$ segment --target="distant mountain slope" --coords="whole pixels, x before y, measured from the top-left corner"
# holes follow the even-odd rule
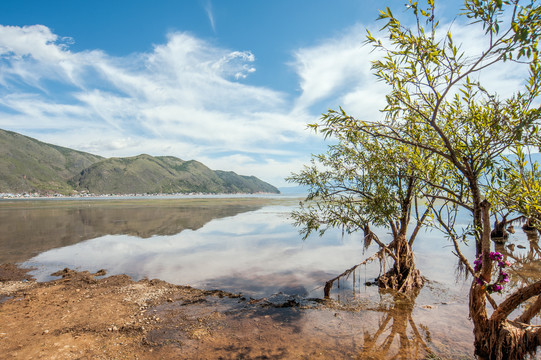
[[[106,158],[45,143],[13,132],[0,130],[0,192],[57,192],[67,194],[77,191],[86,191],[95,194],[172,193],[202,192],[207,193],[279,193],[278,189],[252,176],[242,176],[232,172],[214,171],[197,161],[186,161],[170,156],[154,157],[146,154],[125,158]]]
[[[280,193],[280,191],[275,187],[261,180],[254,176],[246,176],[238,175],[231,171],[221,171],[217,170],[215,172],[231,192],[252,193],[258,192],[273,193]]]
[[[64,193],[72,190],[67,181],[84,169],[103,158],[99,156],[49,144],[41,142],[35,139],[13,132],[0,129],[0,192],[12,192],[17,193],[43,190]]]
[[[214,171],[197,161],[186,161],[173,157],[153,157],[149,155],[143,154],[134,157],[124,158],[111,158],[100,161],[85,169],[71,180],[72,186],[79,190],[87,190],[93,194],[146,193],[182,193],[191,192],[214,193],[245,193],[266,192],[277,193],[278,189],[254,177],[241,176],[232,172]]]

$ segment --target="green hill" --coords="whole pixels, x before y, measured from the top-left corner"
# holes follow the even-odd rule
[[[78,190],[85,190],[95,194],[151,193],[185,193],[190,192],[213,193],[244,193],[267,192],[277,193],[278,189],[254,177],[246,177],[220,171],[213,171],[201,163],[193,160],[186,161],[173,157],[153,157],[149,155],[143,154],[134,157],[124,158],[111,158],[102,160],[83,170],[79,175],[74,177],[69,183]]]
[[[125,158],[104,158],[94,155],[52,145],[12,132],[0,130],[0,192],[20,193],[25,192],[55,192],[67,194],[77,191],[87,191],[94,194],[173,193],[188,193],[192,192],[213,193],[279,193],[278,189],[252,176],[242,176],[232,172],[214,171],[197,161],[186,161],[170,156],[154,157],[146,154]]]
[[[0,130],[0,192],[11,192],[15,193],[30,192],[49,192],[68,193],[74,190],[66,182],[87,167],[104,158],[99,156],[49,144],[41,142],[35,139],[13,132]]]

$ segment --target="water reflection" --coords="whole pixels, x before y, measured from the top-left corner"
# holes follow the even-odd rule
[[[171,283],[192,285],[207,288],[216,288],[245,293],[250,296],[266,296],[279,291],[295,294],[307,295],[313,289],[318,287],[323,279],[342,267],[344,263],[354,263],[362,254],[359,235],[342,237],[339,233],[325,238],[316,237],[305,242],[300,240],[297,231],[287,219],[291,206],[265,206],[257,210],[226,217],[213,219],[197,230],[188,229],[174,235],[157,235],[146,238],[128,235],[106,235],[72,245],[46,251],[31,259],[28,264],[39,266],[38,280],[48,279],[47,274],[64,267],[79,268],[94,271],[105,267],[111,274],[125,273],[137,279],[145,277],[162,279]]]
[[[173,235],[187,229],[196,230],[213,219],[231,216],[244,212],[257,210],[270,201],[263,199],[192,199],[186,200],[149,201],[145,200],[119,201],[50,201],[0,202],[0,263],[11,262],[20,262],[49,249],[67,246],[106,235],[122,234],[144,239],[156,235]]]
[[[384,309],[378,329],[374,332],[365,331],[364,336],[364,355],[371,357],[401,359],[417,359],[433,352],[427,344],[431,339],[430,331],[426,326],[422,325],[418,327],[413,319],[412,314],[415,304],[415,299],[419,293],[413,293],[407,297],[401,294],[395,294],[393,298],[393,303],[390,308]]]
[[[535,231],[525,231],[527,239],[527,242],[500,244],[495,244],[495,250],[499,252],[504,256],[504,260],[509,260],[512,264],[509,270],[510,275],[510,280],[509,284],[511,288],[517,288],[532,284],[539,279],[539,275],[541,272],[541,249],[539,245],[539,236],[537,230]]]

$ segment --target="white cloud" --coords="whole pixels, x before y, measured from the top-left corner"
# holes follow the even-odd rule
[[[69,49],[70,39],[61,38],[43,25],[20,27],[0,25],[0,127],[21,132],[45,141],[107,156],[132,156],[140,153],[177,156],[185,160],[196,159],[215,169],[232,170],[245,175],[255,175],[278,185],[284,185],[283,178],[307,163],[309,154],[323,151],[321,139],[306,129],[306,124],[316,121],[322,112],[340,106],[354,116],[371,119],[382,115],[378,112],[384,105],[387,88],[373,76],[370,70],[370,60],[379,55],[363,44],[365,31],[361,26],[352,27],[338,37],[330,38],[315,45],[295,51],[292,66],[299,77],[300,95],[293,96],[264,87],[245,84],[243,80],[256,71],[256,58],[251,52],[223,49],[186,33],[169,33],[166,43],[154,45],[153,51],[115,58],[99,50],[74,52]],[[494,68],[485,79],[490,87],[510,92],[518,86],[517,76],[523,74],[523,69],[505,65]],[[475,50],[483,38],[470,28],[453,24],[456,42],[464,41],[464,49]]]
[[[170,33],[166,44],[156,45],[153,51],[147,54],[136,54],[123,58],[113,58],[99,51],[71,53],[48,28],[43,26],[21,27],[0,27],[6,36],[0,39],[3,60],[0,64],[3,71],[35,88],[34,92],[19,94],[13,90],[13,82],[7,85],[8,91],[0,100],[2,105],[45,124],[52,125],[45,118],[74,116],[73,126],[78,128],[92,117],[92,121],[106,123],[117,131],[132,132],[134,128],[144,129],[150,133],[174,140],[171,136],[181,136],[187,140],[213,142],[218,149],[232,146],[246,150],[261,141],[273,142],[281,136],[269,135],[297,129],[288,122],[278,119],[287,113],[283,94],[265,88],[250,86],[237,82],[255,71],[253,54],[249,52],[231,51],[214,47],[205,42],[183,33]],[[43,85],[39,81],[46,77],[75,87],[65,92],[70,99],[51,98],[41,94]],[[72,109],[90,114],[82,119],[75,116]],[[64,122],[61,127],[51,126],[51,130],[67,130]],[[25,99],[32,98],[32,105]],[[50,93],[50,89],[45,88],[45,93]],[[4,78],[4,84],[10,82]]]
[[[297,107],[301,109],[308,108],[321,100],[338,97],[353,88],[367,81],[370,76],[370,47],[363,45],[365,31],[359,25],[350,29],[341,37],[327,40],[313,47],[301,49],[296,52],[294,66],[300,78],[301,95],[297,100]]]
[[[57,35],[53,34],[47,26],[39,25],[21,27],[13,26],[4,26],[0,27],[0,36],[2,39],[0,46],[0,55],[5,56],[11,55],[21,58],[25,56],[32,56],[35,60],[49,63],[64,60],[69,53],[64,50],[65,46],[57,43],[59,39]]]
[[[288,157],[285,159],[276,159],[270,156],[266,156],[262,159],[257,159],[251,156],[240,154],[215,158],[206,158],[204,157],[200,160],[212,169],[221,170],[233,171],[241,175],[255,175],[263,179],[278,187],[291,186],[296,186],[285,181],[285,177],[291,175],[291,173],[300,171],[304,165],[309,163],[310,159],[310,150],[302,154],[295,154],[295,157]]]

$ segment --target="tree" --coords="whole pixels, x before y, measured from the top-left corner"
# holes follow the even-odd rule
[[[539,148],[540,140],[538,125],[541,113],[540,107],[533,105],[540,92],[541,76],[537,45],[541,34],[541,8],[537,1],[465,0],[462,16],[483,27],[487,44],[475,55],[468,54],[455,44],[450,30],[442,31],[435,17],[435,0],[428,0],[422,5],[411,0],[408,5],[416,24],[412,27],[404,26],[388,7],[379,18],[385,22],[386,41],[378,40],[368,32],[366,41],[386,54],[372,64],[375,75],[390,87],[383,121],[359,120],[342,111],[329,111],[325,118],[327,128],[349,135],[343,138],[367,137],[373,141],[398,143],[408,156],[407,165],[420,193],[428,199],[437,224],[452,240],[461,263],[474,278],[470,292],[470,316],[474,324],[476,354],[483,359],[521,358],[541,345],[541,328],[527,325],[541,309],[541,280],[520,288],[498,305],[490,296],[490,291],[501,291],[501,282],[505,281],[505,262],[495,253],[490,251],[491,216],[507,211],[518,211],[529,219],[537,219],[541,193],[535,175],[537,164],[528,164],[520,155],[522,149]],[[511,61],[529,66],[529,74],[524,83],[524,89],[504,99],[484,87],[475,77],[496,64]],[[473,220],[471,227],[461,232],[453,226],[454,215],[459,210],[471,212]],[[469,240],[476,242],[475,268],[462,253],[460,245]],[[506,318],[528,300],[528,305],[522,315],[512,321]],[[487,300],[495,310],[488,316]],[[517,154],[519,161],[513,161],[508,152]],[[496,281],[492,283],[493,272],[499,268]],[[528,175],[525,168],[532,169],[533,173]]]
[[[470,293],[470,316],[473,320],[476,352],[481,358],[521,358],[525,353],[537,350],[541,331],[507,321],[507,316],[524,301],[537,296],[537,300],[517,319],[527,324],[541,307],[541,280],[520,289],[497,306],[489,295],[491,279],[494,264],[500,265],[499,259],[490,255],[490,216],[509,205],[505,198],[516,204],[524,203],[525,196],[524,183],[519,184],[519,180],[532,182],[533,177],[507,176],[508,186],[498,186],[505,152],[512,151],[519,154],[521,148],[538,145],[538,125],[540,109],[531,105],[539,94],[541,77],[538,59],[537,44],[541,28],[541,10],[535,1],[523,6],[517,1],[466,1],[464,15],[482,24],[487,36],[487,45],[480,55],[468,56],[455,45],[449,30],[442,39],[436,38],[438,24],[434,18],[434,1],[428,1],[425,10],[413,1],[409,3],[418,24],[413,30],[402,26],[389,9],[381,13],[380,18],[385,20],[391,43],[389,48],[368,33],[368,41],[386,52],[386,57],[374,63],[375,74],[393,88],[387,99],[387,123],[357,122],[355,129],[370,136],[389,138],[404,144],[430,152],[442,160],[447,174],[436,182],[427,178],[422,180],[441,191],[439,198],[446,201],[446,211],[434,210],[440,225],[453,239],[456,252],[469,271],[475,276]],[[486,90],[478,81],[470,80],[474,75],[500,62],[516,60],[529,62],[530,70],[525,89],[504,100]],[[475,239],[478,268],[472,268],[460,251],[459,240],[467,238],[468,232],[459,235],[442,215],[455,211],[460,207],[472,212],[473,220],[472,233]],[[518,205],[508,210],[523,211],[528,218],[533,215],[527,207]],[[487,311],[487,299],[496,308],[489,318]],[[418,172],[423,175],[426,163],[416,162],[421,165]],[[541,194],[537,192],[532,195],[538,202]],[[512,168],[512,162],[507,162],[507,169]],[[429,31],[425,32],[424,24],[428,25]]]
[[[322,124],[311,124],[312,128],[336,140],[337,144],[329,146],[327,153],[313,156],[312,166],[306,166],[299,174],[294,174],[287,180],[309,186],[310,193],[299,211],[295,211],[292,215],[305,238],[314,231],[318,231],[322,236],[328,228],[337,227],[348,233],[364,230],[365,248],[374,240],[379,245],[380,251],[370,259],[391,259],[393,264],[389,271],[379,276],[377,282],[380,287],[393,289],[403,293],[422,287],[424,279],[415,267],[412,246],[419,230],[429,214],[429,209],[420,212],[417,200],[422,187],[410,161],[410,149],[394,141],[386,139],[379,139],[333,125],[332,116],[325,115],[322,119]],[[382,242],[370,228],[372,225],[384,227],[392,231],[392,240],[387,243]],[[413,232],[408,239],[407,234],[412,215],[417,221]],[[340,276],[327,283],[325,290],[326,297],[333,281],[339,279]],[[341,275],[348,275],[354,268]],[[422,151],[415,156],[423,157]]]

